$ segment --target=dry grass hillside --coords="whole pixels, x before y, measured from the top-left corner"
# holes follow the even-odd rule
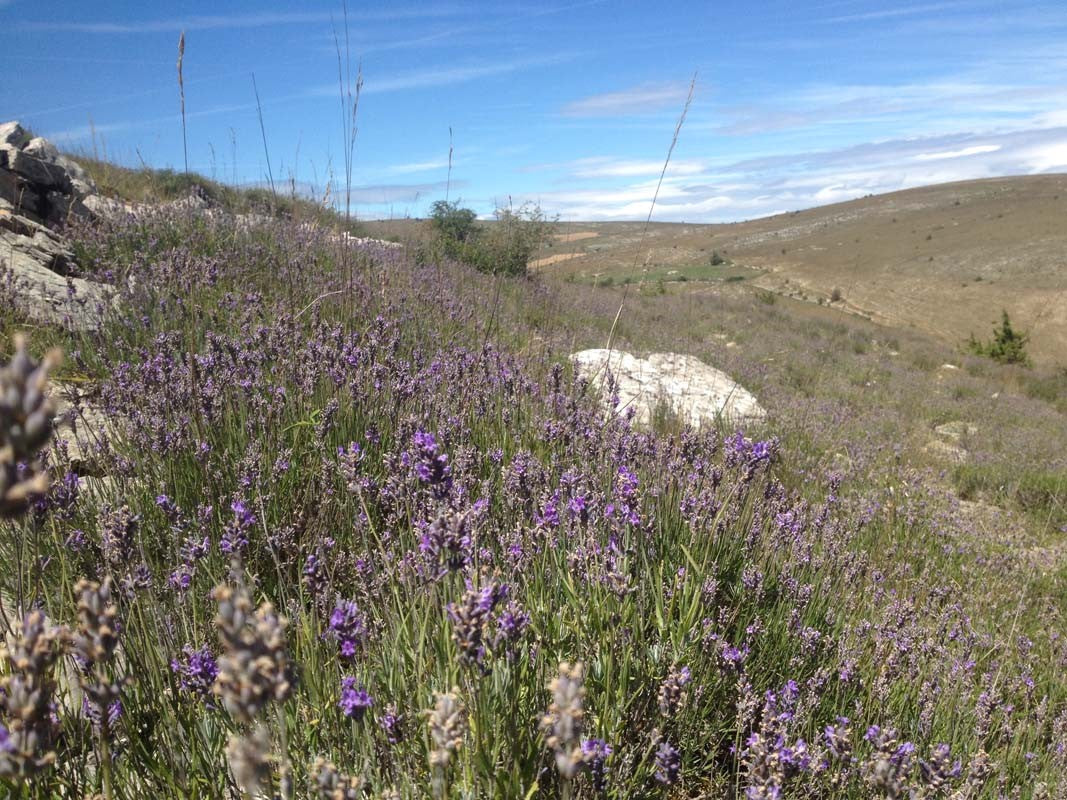
[[[977,180],[919,188],[740,223],[719,225],[653,224],[642,237],[643,223],[574,223],[563,226],[563,232],[532,266],[542,273],[585,282],[740,280],[765,290],[831,305],[894,327],[913,328],[955,345],[973,333],[986,338],[1004,308],[1020,328],[1031,333],[1030,353],[1037,364],[1067,364],[1067,174]]]

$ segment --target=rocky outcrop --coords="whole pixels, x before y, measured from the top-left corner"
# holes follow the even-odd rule
[[[16,122],[0,124],[0,300],[8,307],[14,307],[32,323],[58,325],[79,331],[97,329],[113,293],[107,285],[71,276],[75,256],[57,229],[75,217],[92,219],[93,213],[84,201],[94,196],[95,188],[87,173],[76,163],[61,155],[51,142],[39,137],[32,137]]]
[[[90,177],[80,165],[60,154],[54,145],[41,137],[32,137],[16,122],[0,124],[0,197],[19,214],[50,226],[61,224],[73,215],[86,217],[89,213],[82,200],[96,191]]]
[[[767,414],[755,397],[726,374],[689,355],[670,353],[654,353],[643,359],[619,350],[592,349],[573,353],[570,358],[579,375],[593,382],[600,390],[604,403],[620,414],[633,407],[637,424],[649,424],[660,408],[666,408],[688,425],[697,428],[721,421],[733,426],[762,420]],[[610,394],[614,388],[614,399]]]

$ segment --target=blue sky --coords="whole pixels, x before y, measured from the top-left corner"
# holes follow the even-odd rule
[[[364,78],[353,172],[353,201],[360,217],[419,216],[446,193],[451,127],[453,152],[450,195],[484,215],[503,205],[533,201],[565,220],[644,219],[694,72],[697,76],[694,99],[652,218],[665,221],[732,221],[924,184],[971,178],[1067,170],[1067,3],[971,0],[876,2],[872,0],[664,2],[598,2],[376,3],[351,1],[347,12],[352,71],[361,60]],[[39,2],[0,0],[0,119],[17,118],[70,150],[95,151],[123,163],[182,168],[176,61],[179,32],[186,30],[185,75],[190,168],[228,182],[257,183],[267,177],[251,74],[258,85],[273,175],[321,195],[329,182],[334,198],[344,191],[344,153],[335,32],[345,41],[341,2]]]

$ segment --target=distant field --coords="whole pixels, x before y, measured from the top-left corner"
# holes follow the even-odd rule
[[[589,274],[584,273],[579,276],[571,275],[568,279],[601,286],[612,285],[701,282],[738,282],[753,279],[761,275],[761,271],[738,265],[730,264],[713,265],[709,263],[696,263],[665,266],[636,267]]]
[[[645,233],[643,222],[575,223],[566,240],[555,241],[542,252],[540,275],[599,285],[640,280],[724,280],[728,277],[702,267],[716,252],[734,265],[758,271],[746,275],[756,287],[810,302],[837,300],[835,307],[893,327],[922,331],[948,344],[959,345],[972,333],[985,338],[1004,308],[1032,338],[1030,350],[1036,363],[1067,365],[1067,175],[1044,175],[970,181],[908,190],[743,223],[714,225],[652,223]],[[565,251],[567,259],[544,260]]]

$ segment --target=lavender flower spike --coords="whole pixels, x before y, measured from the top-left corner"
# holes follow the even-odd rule
[[[250,723],[269,701],[284,702],[292,692],[294,680],[286,649],[285,630],[288,622],[276,614],[271,603],[264,603],[253,613],[251,600],[243,586],[236,590],[228,586],[219,586],[211,594],[220,607],[216,623],[225,651],[218,662],[218,673],[214,689],[228,711],[241,721]]]
[[[37,459],[37,454],[48,442],[51,436],[55,410],[52,402],[46,394],[48,372],[60,363],[61,357],[60,350],[50,351],[40,363],[36,363],[26,350],[25,338],[18,334],[14,339],[16,351],[9,363],[0,368],[0,518],[20,515],[26,511],[32,498],[47,492],[50,482],[47,474]]]
[[[563,662],[559,666],[558,675],[549,683],[548,688],[552,695],[552,700],[541,722],[541,728],[545,735],[545,742],[548,748],[554,751],[557,769],[564,780],[573,780],[585,764],[585,758],[580,744],[584,723],[584,666],[579,662],[573,665]]]

